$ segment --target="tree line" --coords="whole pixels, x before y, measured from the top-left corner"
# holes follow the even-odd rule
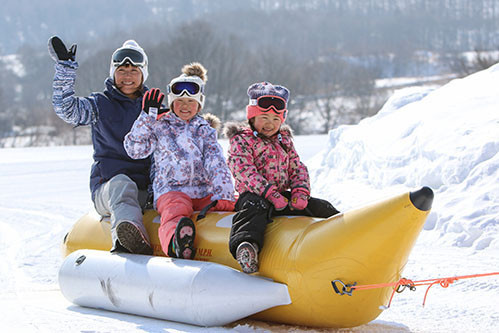
[[[486,0],[424,1],[420,0],[370,1],[331,0],[297,1],[249,1],[252,7],[224,12],[220,9],[201,18],[178,24],[151,22],[136,27],[131,31],[110,33],[97,39],[81,40],[65,40],[64,31],[59,35],[69,44],[78,43],[77,59],[79,63],[76,91],[77,95],[86,96],[95,91],[101,91],[109,71],[110,56],[126,39],[135,38],[148,54],[150,75],[146,85],[164,90],[169,81],[180,74],[180,68],[187,63],[198,60],[208,69],[207,98],[204,111],[215,114],[224,121],[245,119],[246,89],[251,83],[265,80],[287,86],[291,91],[288,122],[297,134],[324,133],[341,124],[352,124],[378,111],[386,98],[386,93],[376,88],[375,82],[378,78],[407,75],[432,75],[452,72],[466,74],[494,63],[495,58],[488,56],[493,38],[498,33],[497,22],[498,1]],[[0,145],[15,145],[22,138],[32,145],[89,143],[89,131],[82,128],[75,129],[56,118],[51,105],[53,62],[48,55],[45,40],[42,45],[27,43],[18,49],[15,67],[9,57],[0,57]],[[459,55],[462,50],[474,49],[478,56],[471,62]],[[476,34],[490,37],[484,47],[478,39],[470,38]],[[458,19],[466,23],[457,30],[453,30]],[[196,7],[197,1],[191,1],[192,8],[204,9]]]
[[[204,21],[194,21],[178,27],[172,38],[155,44],[140,43],[148,53],[150,75],[145,85],[164,90],[171,79],[181,74],[180,69],[185,64],[196,61],[200,62],[208,69],[207,100],[204,111],[216,114],[222,121],[245,120],[245,107],[248,101],[246,91],[251,82],[268,81],[288,87],[291,92],[290,109],[288,121],[298,135],[317,131],[325,133],[337,123],[338,119],[332,116],[343,106],[335,100],[339,98],[351,100],[351,106],[347,113],[345,108],[342,123],[351,123],[375,111],[374,105],[357,103],[364,99],[371,100],[376,71],[335,56],[303,64],[286,53],[273,49],[263,51],[250,48],[242,39],[234,35],[223,36],[216,33],[209,23]],[[48,144],[36,141],[43,137],[73,144],[86,143],[90,137],[79,137],[74,129],[57,118],[52,109],[51,100],[54,63],[45,51],[26,46],[19,51],[19,60],[24,72],[20,78],[8,71],[0,70],[2,74],[0,90],[2,105],[0,115],[2,122],[0,129],[2,137],[31,136],[30,144]],[[77,96],[88,96],[91,92],[102,90],[109,71],[110,56],[115,49],[121,46],[122,40],[115,40],[93,54],[85,43],[79,45],[76,57],[79,62],[76,85]]]

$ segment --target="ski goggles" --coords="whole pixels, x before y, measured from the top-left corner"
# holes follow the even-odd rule
[[[273,109],[275,113],[280,114],[286,112],[286,102],[284,98],[277,96],[265,95],[259,97],[256,99],[250,99],[249,104],[251,106],[256,106],[263,112],[267,112]]]
[[[195,82],[183,81],[179,81],[181,82],[175,82],[175,83],[171,85],[171,92],[175,95],[180,96],[186,93],[191,96],[197,95],[201,90],[202,93],[202,87],[201,89],[200,85]]]
[[[112,56],[112,62],[113,66],[118,67],[123,65],[129,63],[134,66],[139,67],[144,67],[147,63],[145,58],[143,54],[136,50],[128,48],[122,48],[114,52]]]

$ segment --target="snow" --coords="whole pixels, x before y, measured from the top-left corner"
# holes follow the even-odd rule
[[[449,75],[441,75],[422,77],[400,77],[390,78],[376,79],[375,84],[376,88],[389,88],[410,86],[419,85],[425,84],[426,85],[445,80],[446,81],[455,78],[455,75],[451,74]]]
[[[378,114],[355,125],[341,126],[326,135],[296,136],[296,145],[311,174],[313,195],[327,199],[344,211],[393,194],[429,186],[436,192],[433,208],[403,272],[404,277],[417,280],[499,272],[499,113],[497,107],[499,103],[499,65],[462,79],[457,79],[438,89],[425,87],[407,88],[396,91]],[[202,328],[159,320],[80,307],[70,304],[59,292],[57,274],[61,261],[60,244],[65,234],[77,219],[92,208],[88,186],[92,149],[88,146],[1,149],[0,172],[0,275],[0,326],[4,332],[108,332],[112,331],[145,332],[330,332],[334,329],[315,329],[254,321],[245,319],[224,327]],[[386,310],[374,321],[360,327],[336,331],[361,332],[490,332],[499,328],[499,275],[458,280],[445,289],[438,285],[431,287],[424,308],[422,304],[426,288],[396,294],[390,308]],[[220,140],[225,149],[228,141]]]

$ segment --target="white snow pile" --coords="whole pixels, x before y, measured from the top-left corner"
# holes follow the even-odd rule
[[[499,64],[463,79],[457,79],[436,90],[425,88],[408,88],[397,91],[387,102],[377,115],[362,121],[357,125],[343,126],[329,132],[328,149],[313,160],[312,168],[314,194],[326,196],[342,210],[356,206],[366,200],[404,189],[414,190],[424,186],[430,186],[436,194],[432,210],[421,236],[423,242],[468,248],[475,250],[494,249],[499,250],[499,92]]]

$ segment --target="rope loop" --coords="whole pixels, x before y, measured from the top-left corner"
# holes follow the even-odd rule
[[[335,280],[331,281],[333,287],[336,293],[340,295],[348,294],[351,297],[354,290],[364,290],[389,287],[393,289],[388,306],[383,308],[389,308],[391,304],[394,294],[403,292],[407,287],[412,291],[416,291],[416,286],[428,285],[425,294],[422,306],[424,307],[429,290],[433,285],[438,284],[445,289],[451,284],[461,279],[481,277],[499,275],[499,272],[491,272],[493,273],[475,274],[471,275],[450,277],[415,281],[404,278],[399,279],[397,282],[389,283],[382,283],[367,285],[357,285],[357,281],[352,284],[346,284],[339,280]],[[337,282],[343,286],[341,291],[336,284]]]
[[[458,280],[457,278],[443,278],[442,280],[441,278],[439,284],[444,288],[446,288],[451,284]]]

